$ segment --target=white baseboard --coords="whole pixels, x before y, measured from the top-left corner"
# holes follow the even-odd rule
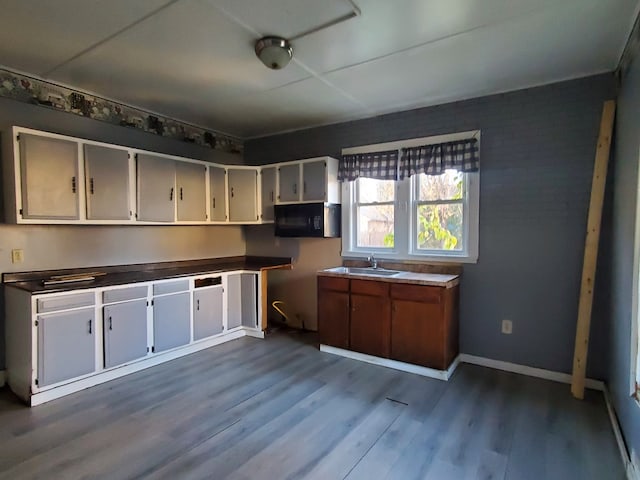
[[[455,359],[447,370],[439,370],[398,361],[365,354],[326,345],[320,343],[320,351],[337,355],[381,366],[419,375],[441,380],[448,381],[451,376],[459,364],[459,356]]]
[[[0,388],[4,387],[6,382],[6,371],[4,370],[0,370]]]
[[[634,463],[634,459],[631,459],[625,443],[616,413],[612,403],[609,390],[605,387],[603,391],[606,404],[611,424],[625,470],[627,478],[627,480],[640,480],[640,467]]]
[[[507,362],[466,354],[460,354],[460,362],[467,363],[520,374],[567,384],[571,384],[571,375],[565,373],[548,370]],[[592,379],[586,379],[585,386],[590,389],[604,391],[604,382]]]

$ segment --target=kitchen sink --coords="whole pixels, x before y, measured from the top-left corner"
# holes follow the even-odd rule
[[[336,273],[352,274],[357,275],[366,275],[386,277],[392,277],[401,273],[400,271],[390,270],[381,268],[363,267],[339,267],[329,270]]]

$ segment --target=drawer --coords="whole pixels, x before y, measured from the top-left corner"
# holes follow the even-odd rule
[[[137,287],[132,287],[110,290],[103,292],[103,303],[111,303],[125,301],[129,300],[146,298],[148,290],[147,286],[135,286]]]
[[[318,288],[325,290],[329,290],[349,292],[349,279],[345,278],[332,277],[322,276],[318,276]]]
[[[426,286],[394,283],[391,288],[391,296],[393,299],[397,299],[413,301],[425,303],[440,303],[443,287]]]
[[[93,291],[87,291],[87,292],[65,295],[39,298],[37,301],[37,312],[40,313],[49,312],[59,310],[63,310],[87,306],[91,306],[95,304],[95,295]]]
[[[173,293],[186,291],[189,290],[189,280],[179,280],[181,281],[159,283],[153,285],[153,292],[154,296]]]
[[[351,293],[362,294],[366,295],[379,296],[388,296],[389,292],[389,283],[381,281],[355,280],[351,280]]]

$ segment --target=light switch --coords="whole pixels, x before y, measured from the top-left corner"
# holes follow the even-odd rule
[[[11,252],[12,263],[22,263],[24,260],[24,254],[23,249],[13,249]]]

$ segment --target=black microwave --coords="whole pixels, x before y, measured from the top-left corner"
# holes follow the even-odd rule
[[[336,237],[340,237],[341,233],[341,205],[329,203],[302,203],[298,204],[275,205],[275,235],[279,237],[320,237],[325,238]]]

